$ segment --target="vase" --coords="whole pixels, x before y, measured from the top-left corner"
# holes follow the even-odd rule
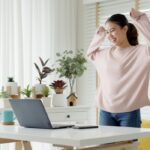
[[[63,107],[67,106],[67,102],[66,98],[64,94],[53,94],[52,99],[52,106],[57,107]]]

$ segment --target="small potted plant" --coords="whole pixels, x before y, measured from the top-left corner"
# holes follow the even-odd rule
[[[47,107],[51,107],[51,96],[49,96],[50,94],[50,90],[48,86],[46,86],[44,87],[42,93],[43,91],[43,96],[41,100],[42,100],[44,106]]]
[[[20,97],[19,93],[20,95],[20,89],[17,84],[17,82],[15,82],[13,77],[8,77],[8,81],[6,85],[6,90],[8,94],[9,94],[11,98],[19,98]]]
[[[50,85],[50,86],[53,90],[54,89],[56,94],[53,94],[52,97],[52,105],[58,107],[63,107],[67,105],[65,95],[63,94],[63,90],[67,87],[66,83],[62,80],[57,80],[53,81]]]
[[[65,82],[62,80],[55,80],[57,81],[53,81],[50,85],[51,88],[54,89],[56,94],[60,94],[64,92],[62,91],[67,87]]]
[[[22,90],[21,89],[21,94],[27,96],[25,97],[30,98],[31,96],[32,90],[33,89],[29,87],[31,86],[27,85],[27,87]]]
[[[6,91],[2,90],[0,93],[0,106],[3,108],[11,108],[9,101],[10,97],[9,93]]]
[[[49,95],[49,91],[50,91],[48,86],[45,86],[42,91],[44,97],[48,97]]]
[[[43,89],[45,86],[46,85],[42,84],[43,79],[45,79],[50,73],[54,71],[54,69],[49,68],[51,67],[46,66],[49,60],[48,58],[46,61],[42,61],[44,60],[40,57],[39,58],[40,62],[42,67],[41,68],[36,64],[38,63],[34,63],[35,67],[37,70],[39,77],[37,77],[37,79],[39,82],[40,83],[35,85],[35,89],[32,91],[35,91],[35,98],[39,98],[39,99],[43,97],[43,92],[42,94]]]

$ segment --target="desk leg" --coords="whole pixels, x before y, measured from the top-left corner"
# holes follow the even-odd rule
[[[22,145],[21,141],[17,142],[15,144],[15,150],[22,150]]]
[[[22,145],[24,149],[25,150],[32,150],[31,143],[27,141],[22,141]]]

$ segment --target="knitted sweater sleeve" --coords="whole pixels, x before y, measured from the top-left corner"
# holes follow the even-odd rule
[[[92,61],[94,61],[97,53],[98,52],[100,51],[100,48],[105,39],[106,33],[105,31],[101,32],[97,32],[99,31],[97,30],[91,42],[87,51],[87,57]]]
[[[146,41],[147,46],[150,47],[150,22],[146,14],[138,11],[135,12],[137,13],[136,16],[132,16],[130,12],[130,14],[131,18],[133,22],[133,23],[136,27],[143,35]]]

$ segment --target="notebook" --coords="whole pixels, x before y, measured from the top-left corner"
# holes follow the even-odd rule
[[[41,100],[31,99],[14,99],[12,100],[13,99],[9,100],[16,117],[20,125],[25,127],[32,128],[50,129],[57,129],[73,127],[73,125],[69,125],[57,124],[52,124],[49,118]]]

